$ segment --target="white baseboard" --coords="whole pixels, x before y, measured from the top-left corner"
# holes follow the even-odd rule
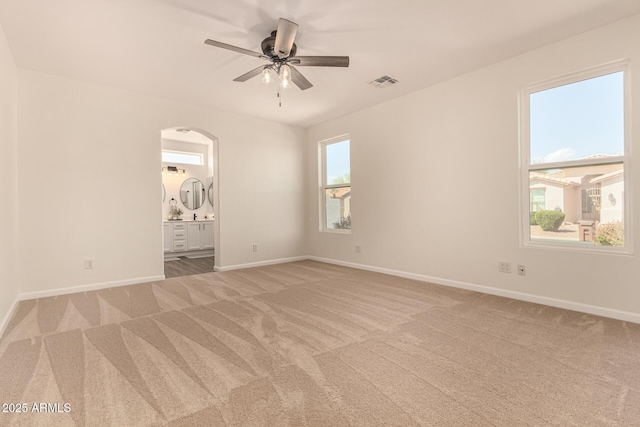
[[[347,262],[331,259],[310,256],[306,259],[370,271],[447,286],[480,292],[488,294],[510,298],[560,308],[626,321],[640,324],[640,314],[614,309],[536,295],[464,282],[400,271],[366,265]]]
[[[307,256],[299,256],[297,257],[283,258],[279,259],[269,260],[251,263],[232,265],[233,266],[215,267],[213,271],[221,271],[221,272],[240,269],[256,267],[292,262],[311,259]]]
[[[13,316],[18,306],[19,300],[20,302],[19,298],[16,298],[13,302],[10,308],[2,320],[0,324],[0,337],[2,337],[5,331],[5,330]]]
[[[24,293],[18,294],[18,301],[55,296],[73,293],[89,291],[135,284],[156,281],[165,280],[165,275],[157,275],[159,276],[154,276],[135,278],[116,281],[96,283],[92,284],[68,287],[49,290]]]
[[[475,284],[378,267],[313,256],[298,256],[293,257],[219,267],[214,267],[214,271],[227,271],[306,260],[312,260],[386,274],[426,282],[463,289],[535,303],[611,318],[640,324],[640,314],[631,312],[536,295]],[[42,291],[19,294],[13,305],[0,324],[0,337],[16,309],[19,301],[115,287],[155,281],[164,280],[164,275],[136,278],[110,282],[106,282]]]

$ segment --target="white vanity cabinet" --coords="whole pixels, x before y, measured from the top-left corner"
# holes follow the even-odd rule
[[[173,247],[172,251],[175,252],[186,251],[188,248],[187,228],[184,223],[173,223]]]
[[[202,227],[200,223],[191,223],[187,225],[188,245],[188,250],[201,250],[200,239],[200,235]]]
[[[207,222],[202,222],[203,226],[201,234],[201,241],[202,249],[214,249],[214,221],[209,221]]]
[[[163,245],[166,256],[176,256],[179,252],[181,256],[199,255],[197,256],[207,255],[205,251],[210,252],[214,249],[214,224],[213,220],[203,221],[165,221],[163,225],[164,229],[164,241]]]
[[[213,227],[213,221],[208,222],[196,222],[187,224],[188,246],[187,245],[188,250],[195,250],[214,249],[213,240],[214,236]]]

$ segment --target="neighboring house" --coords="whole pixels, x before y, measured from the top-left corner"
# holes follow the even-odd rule
[[[579,221],[581,212],[579,200],[580,191],[579,190],[580,185],[567,179],[555,177],[549,174],[537,173],[530,173],[530,211],[533,212],[540,210],[560,210],[565,213],[565,221],[572,222]]]
[[[327,225],[333,224],[342,218],[346,218],[350,213],[351,187],[346,187],[344,188],[336,188],[328,191],[326,202],[327,210]]]
[[[591,220],[606,223],[623,220],[623,178],[622,164],[612,164],[610,165],[590,166],[567,168],[553,171],[549,173],[535,172],[530,173],[530,209],[533,213],[538,210],[560,210],[565,213],[565,222],[574,223],[583,220]]]
[[[624,221],[624,177],[623,170],[622,169],[591,179],[590,183],[600,188],[600,222],[607,223],[617,221]]]

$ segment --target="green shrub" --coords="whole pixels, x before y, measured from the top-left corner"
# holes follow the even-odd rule
[[[536,212],[535,216],[535,220],[538,225],[545,231],[557,231],[560,226],[563,222],[565,218],[565,213],[552,210],[542,210]]]
[[[535,217],[536,213],[537,212],[533,211],[531,212],[529,217],[530,221],[530,225],[537,225],[537,223]]]
[[[623,222],[617,221],[612,223],[600,224],[596,227],[595,234],[595,238],[594,242],[596,245],[611,246],[624,246],[624,227]]]
[[[351,218],[350,214],[345,218],[341,218],[337,221],[333,223],[334,228],[337,229],[351,229]]]

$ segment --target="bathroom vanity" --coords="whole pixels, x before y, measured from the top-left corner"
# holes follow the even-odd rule
[[[164,249],[165,259],[180,256],[197,257],[214,256],[214,219],[202,219],[204,220],[186,221],[175,221],[165,220],[163,224],[164,230]]]

